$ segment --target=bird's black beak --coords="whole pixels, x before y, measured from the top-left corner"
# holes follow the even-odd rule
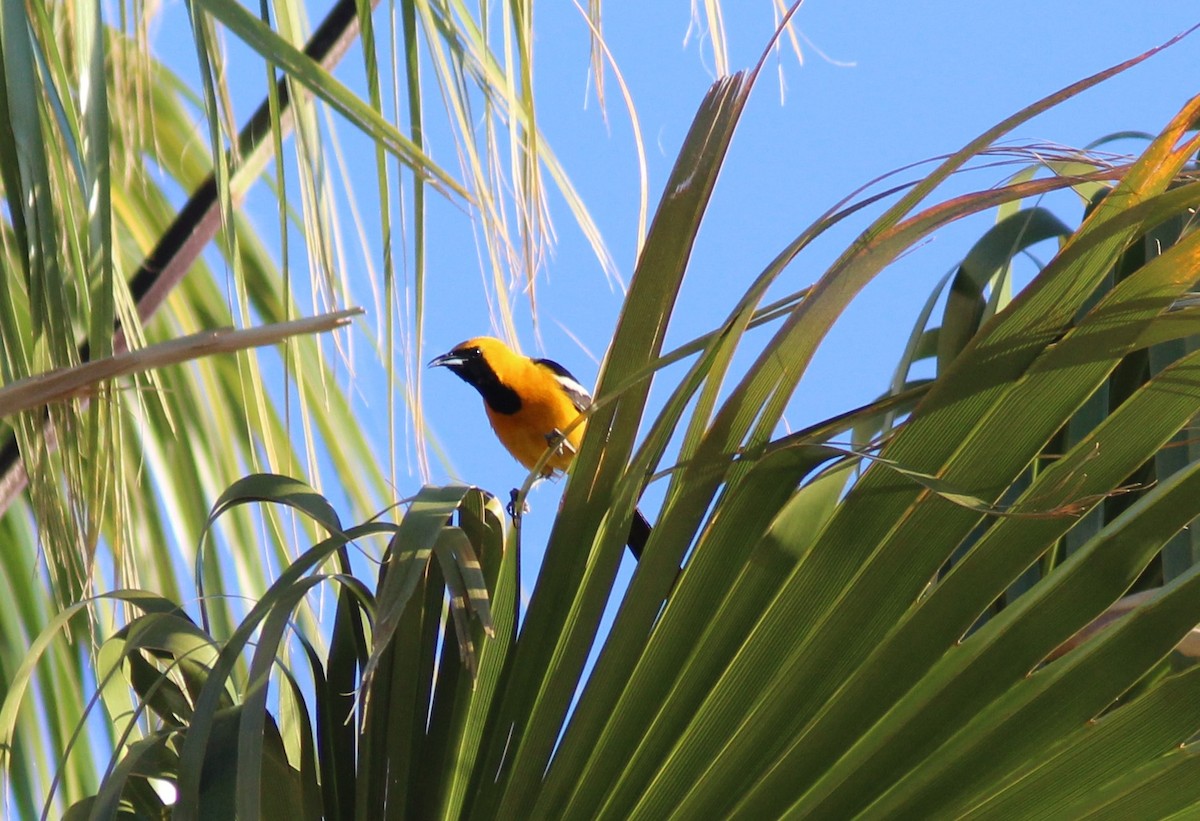
[[[435,358],[429,362],[427,367],[449,367],[464,364],[465,359],[461,354],[451,351]]]

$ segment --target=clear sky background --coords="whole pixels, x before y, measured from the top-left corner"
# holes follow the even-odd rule
[[[710,330],[774,256],[831,205],[876,176],[915,162],[954,151],[979,133],[1048,93],[1162,43],[1200,21],[1200,6],[1194,0],[988,3],[935,0],[912,3],[810,0],[795,19],[806,38],[802,65],[786,50],[767,68],[746,110],[704,223],[668,337],[668,349]],[[615,82],[609,76],[607,120],[590,89],[586,23],[572,2],[535,3],[535,91],[541,127],[597,221],[625,281],[632,276],[637,235],[638,171],[630,125]],[[987,219],[942,232],[878,277],[834,330],[803,383],[787,417],[792,428],[806,425],[871,400],[885,389],[919,310],[933,287],[989,225]],[[691,10],[686,0],[611,1],[603,5],[604,33],[632,93],[645,138],[652,210],[694,113],[713,77],[711,49],[695,28],[687,40]],[[616,324],[623,294],[608,280],[559,196],[551,198],[558,242],[537,286],[541,347],[534,335],[527,302],[516,302],[525,352],[557,359],[590,387]],[[1081,146],[1109,133],[1128,130],[1158,131],[1199,87],[1199,33],[1148,62],[1016,130],[1012,140]],[[495,333],[480,284],[486,276],[468,218],[449,206],[436,202],[430,233],[425,360],[470,336]],[[433,481],[461,480],[505,496],[526,474],[489,435],[477,395],[447,372],[425,373],[424,411],[450,462],[434,462]],[[753,65],[775,27],[771,1],[724,3],[733,69]],[[360,416],[385,454],[384,384],[365,332],[376,325],[371,318],[360,333],[354,381]],[[808,249],[784,275],[775,296],[809,285],[867,223],[858,220]],[[535,490],[525,532],[525,585],[531,585],[562,483]],[[364,199],[375,197],[373,153],[348,127],[340,131],[352,162],[364,163],[357,184]],[[264,185],[246,203],[269,237],[277,222],[277,205]],[[994,168],[955,180],[937,196],[995,185],[1008,173]],[[441,163],[456,168],[452,143],[431,123],[431,153]],[[364,252],[378,267],[383,252],[350,239],[346,260],[351,280]],[[334,74],[361,89],[361,56],[353,51]],[[1082,208],[1066,196],[1052,202],[1068,225],[1077,223]],[[412,430],[399,421],[400,465],[412,465]],[[263,96],[262,83],[252,83],[238,109],[239,122]],[[176,49],[171,64],[190,76],[191,48]],[[156,40],[160,51],[169,51],[173,27],[165,23]],[[672,384],[669,370],[651,397],[661,399]],[[414,473],[399,490],[402,496],[417,489],[421,480]],[[371,307],[370,290],[358,285],[359,303]],[[650,511],[662,489],[648,490]]]
[[[1188,2],[1155,3],[1153,9],[1128,2],[903,3],[815,1],[800,9],[797,26],[830,60],[807,48],[803,67],[785,52],[778,60],[785,86],[781,100],[779,72],[765,72],[742,119],[696,247],[668,339],[668,349],[711,329],[769,261],[827,208],[864,183],[895,168],[955,150],[1004,117],[1070,83],[1150,48],[1200,21],[1200,7]],[[584,27],[570,3],[537,5],[537,98],[545,132],[592,210],[625,276],[632,274],[637,212],[637,168],[627,119],[610,80],[609,126],[587,92]],[[885,389],[914,321],[932,288],[988,226],[984,220],[942,233],[879,277],[838,325],[803,382],[787,418],[798,428],[868,401]],[[604,32],[633,94],[646,141],[652,203],[657,199],[700,97],[712,80],[707,44],[683,41],[688,23],[687,3],[606,3]],[[1014,140],[1083,145],[1107,133],[1128,130],[1156,131],[1195,93],[1200,37],[1193,37],[1111,82],[1018,129]],[[597,367],[560,326],[601,357],[615,325],[622,295],[608,287],[583,238],[561,210],[558,249],[538,290],[544,353],[570,367],[585,384],[594,384]],[[522,471],[487,436],[453,435],[463,415],[480,414],[478,398],[448,374],[431,374],[426,384],[426,411],[450,454],[458,477],[501,493],[522,479]],[[463,297],[480,273],[467,256],[456,265],[449,257],[433,264],[437,276],[460,277],[464,288],[435,288],[431,294],[427,343],[438,351],[487,328],[485,308]],[[774,27],[768,3],[726,3],[731,62],[734,68],[753,64]],[[811,283],[866,223],[860,221],[805,252],[782,278],[780,295]],[[544,488],[534,494],[525,533],[526,557],[538,549],[558,491]],[[996,184],[1005,171],[981,171],[950,185],[946,193]],[[1062,198],[1060,216],[1073,225],[1082,209],[1070,198]],[[664,396],[671,383],[669,371],[656,395]]]

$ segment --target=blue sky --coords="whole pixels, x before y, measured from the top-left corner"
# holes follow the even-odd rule
[[[847,2],[817,2],[803,7],[797,18],[800,29],[830,60],[806,47],[803,67],[785,52],[777,64],[786,85],[782,98],[775,65],[765,72],[743,117],[699,239],[668,340],[668,349],[710,329],[775,254],[832,204],[879,174],[957,149],[990,126],[1048,93],[1163,42],[1198,21],[1200,13],[1186,2],[1157,4],[1155,15],[1136,14],[1128,2],[979,4]],[[607,127],[587,88],[584,27],[569,4],[538,5],[537,96],[543,128],[596,217],[624,276],[632,272],[637,210],[636,167],[628,120],[610,79]],[[919,309],[940,277],[954,265],[989,223],[984,220],[945,231],[882,274],[834,330],[803,383],[787,418],[795,428],[869,401],[885,387]],[[604,30],[633,94],[646,140],[652,206],[711,75],[707,44],[683,43],[688,23],[688,3],[606,3]],[[1200,56],[1200,38],[1193,37],[1111,82],[1018,129],[1013,140],[1083,145],[1105,134],[1126,130],[1157,131],[1196,89],[1189,79]],[[600,357],[616,323],[622,295],[606,285],[600,267],[564,211],[558,212],[558,248],[538,289],[543,354],[556,358],[591,385],[599,369],[560,326]],[[480,413],[477,396],[447,375],[426,381],[426,409],[450,452],[456,477],[501,492],[520,481],[523,472],[482,431],[449,438],[461,418]],[[774,27],[769,4],[726,4],[733,67],[752,65]],[[431,294],[427,345],[438,350],[487,329],[482,309],[474,326],[457,288]],[[808,250],[786,274],[779,294],[810,284],[865,223],[858,222]],[[537,551],[558,490],[546,487],[533,494],[534,513],[526,522],[526,555]],[[950,184],[946,194],[997,184],[1005,172],[993,169]],[[1053,201],[1069,225],[1079,220],[1080,206],[1069,196]],[[453,274],[469,289],[480,274],[467,260]]]
[[[795,18],[806,39],[802,66],[786,50],[766,69],[744,114],[700,235],[668,339],[668,349],[711,329],[767,263],[818,215],[868,180],[908,164],[954,151],[985,129],[1048,93],[1164,42],[1200,20],[1200,9],[1186,0],[1140,6],[1115,0],[989,4],[926,0],[918,3],[811,0]],[[590,91],[586,25],[574,3],[535,3],[535,93],[542,130],[589,207],[626,281],[633,272],[638,198],[637,166],[628,118],[610,75],[607,117]],[[945,230],[880,275],[836,326],[803,382],[787,417],[798,428],[870,400],[885,388],[919,309],[936,283],[988,226],[986,219]],[[691,2],[608,3],[603,6],[604,34],[631,90],[646,143],[652,209],[693,115],[713,76],[711,48],[695,28],[688,39]],[[558,241],[537,285],[541,348],[537,345],[526,302],[516,302],[525,352],[557,359],[590,386],[621,309],[622,293],[609,282],[559,196],[551,199]],[[1195,66],[1200,64],[1200,35],[1196,36],[1015,131],[1013,141],[1081,145],[1118,130],[1158,131],[1195,91]],[[424,360],[471,336],[494,332],[480,284],[486,279],[467,215],[438,200],[432,208]],[[505,495],[524,480],[524,472],[490,436],[477,395],[447,372],[425,374],[425,413],[450,462],[434,464],[433,481],[459,480]],[[753,65],[775,27],[771,2],[725,3],[732,68]],[[376,326],[373,318],[362,325],[354,379],[360,417],[381,449],[388,440],[380,369],[364,334]],[[830,234],[805,252],[782,278],[776,296],[810,284],[866,223],[860,220]],[[525,531],[525,582],[530,585],[562,484],[545,484],[533,494]],[[339,130],[352,164],[362,163],[356,184],[370,224],[374,153],[348,126]],[[277,229],[277,205],[266,186],[259,185],[245,206],[269,235]],[[937,196],[998,184],[1006,172],[995,168],[950,182]],[[354,281],[363,256],[381,264],[378,230],[364,250],[349,238],[346,262]],[[437,161],[456,168],[453,144],[431,116],[430,149]],[[261,70],[237,89],[240,121],[262,97]],[[361,56],[354,50],[334,74],[353,88],[362,88]],[[1067,196],[1049,202],[1070,225],[1079,220],[1079,204]],[[187,76],[195,73],[192,48],[174,50],[170,63]],[[400,420],[400,465],[411,464],[411,430]],[[170,52],[175,24],[164,24],[157,48]],[[401,476],[400,495],[416,490],[421,478]],[[668,371],[651,398],[665,396],[671,375]],[[356,301],[370,307],[371,293],[363,288]],[[383,9],[375,15],[380,32],[387,21]],[[396,251],[410,254],[398,234]],[[292,237],[293,255],[303,247]]]

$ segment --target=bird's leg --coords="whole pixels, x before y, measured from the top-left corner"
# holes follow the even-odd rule
[[[519,490],[515,488],[510,490],[510,501],[506,506],[506,510],[510,517],[514,526],[519,526],[521,516],[525,513],[529,512],[529,506],[527,502],[523,501],[519,511],[517,508],[517,500],[519,496]]]

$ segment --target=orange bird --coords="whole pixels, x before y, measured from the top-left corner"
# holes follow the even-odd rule
[[[489,337],[477,337],[464,342],[428,363],[430,367],[445,367],[476,389],[483,399],[485,412],[498,439],[513,457],[527,469],[532,470],[550,446],[556,448],[541,471],[544,477],[567,470],[582,441],[586,422],[570,426],[592,402],[592,397],[566,368],[549,359],[533,359],[517,353],[500,340]],[[650,525],[640,511],[636,511],[627,545],[635,558],[639,558],[650,531]]]

